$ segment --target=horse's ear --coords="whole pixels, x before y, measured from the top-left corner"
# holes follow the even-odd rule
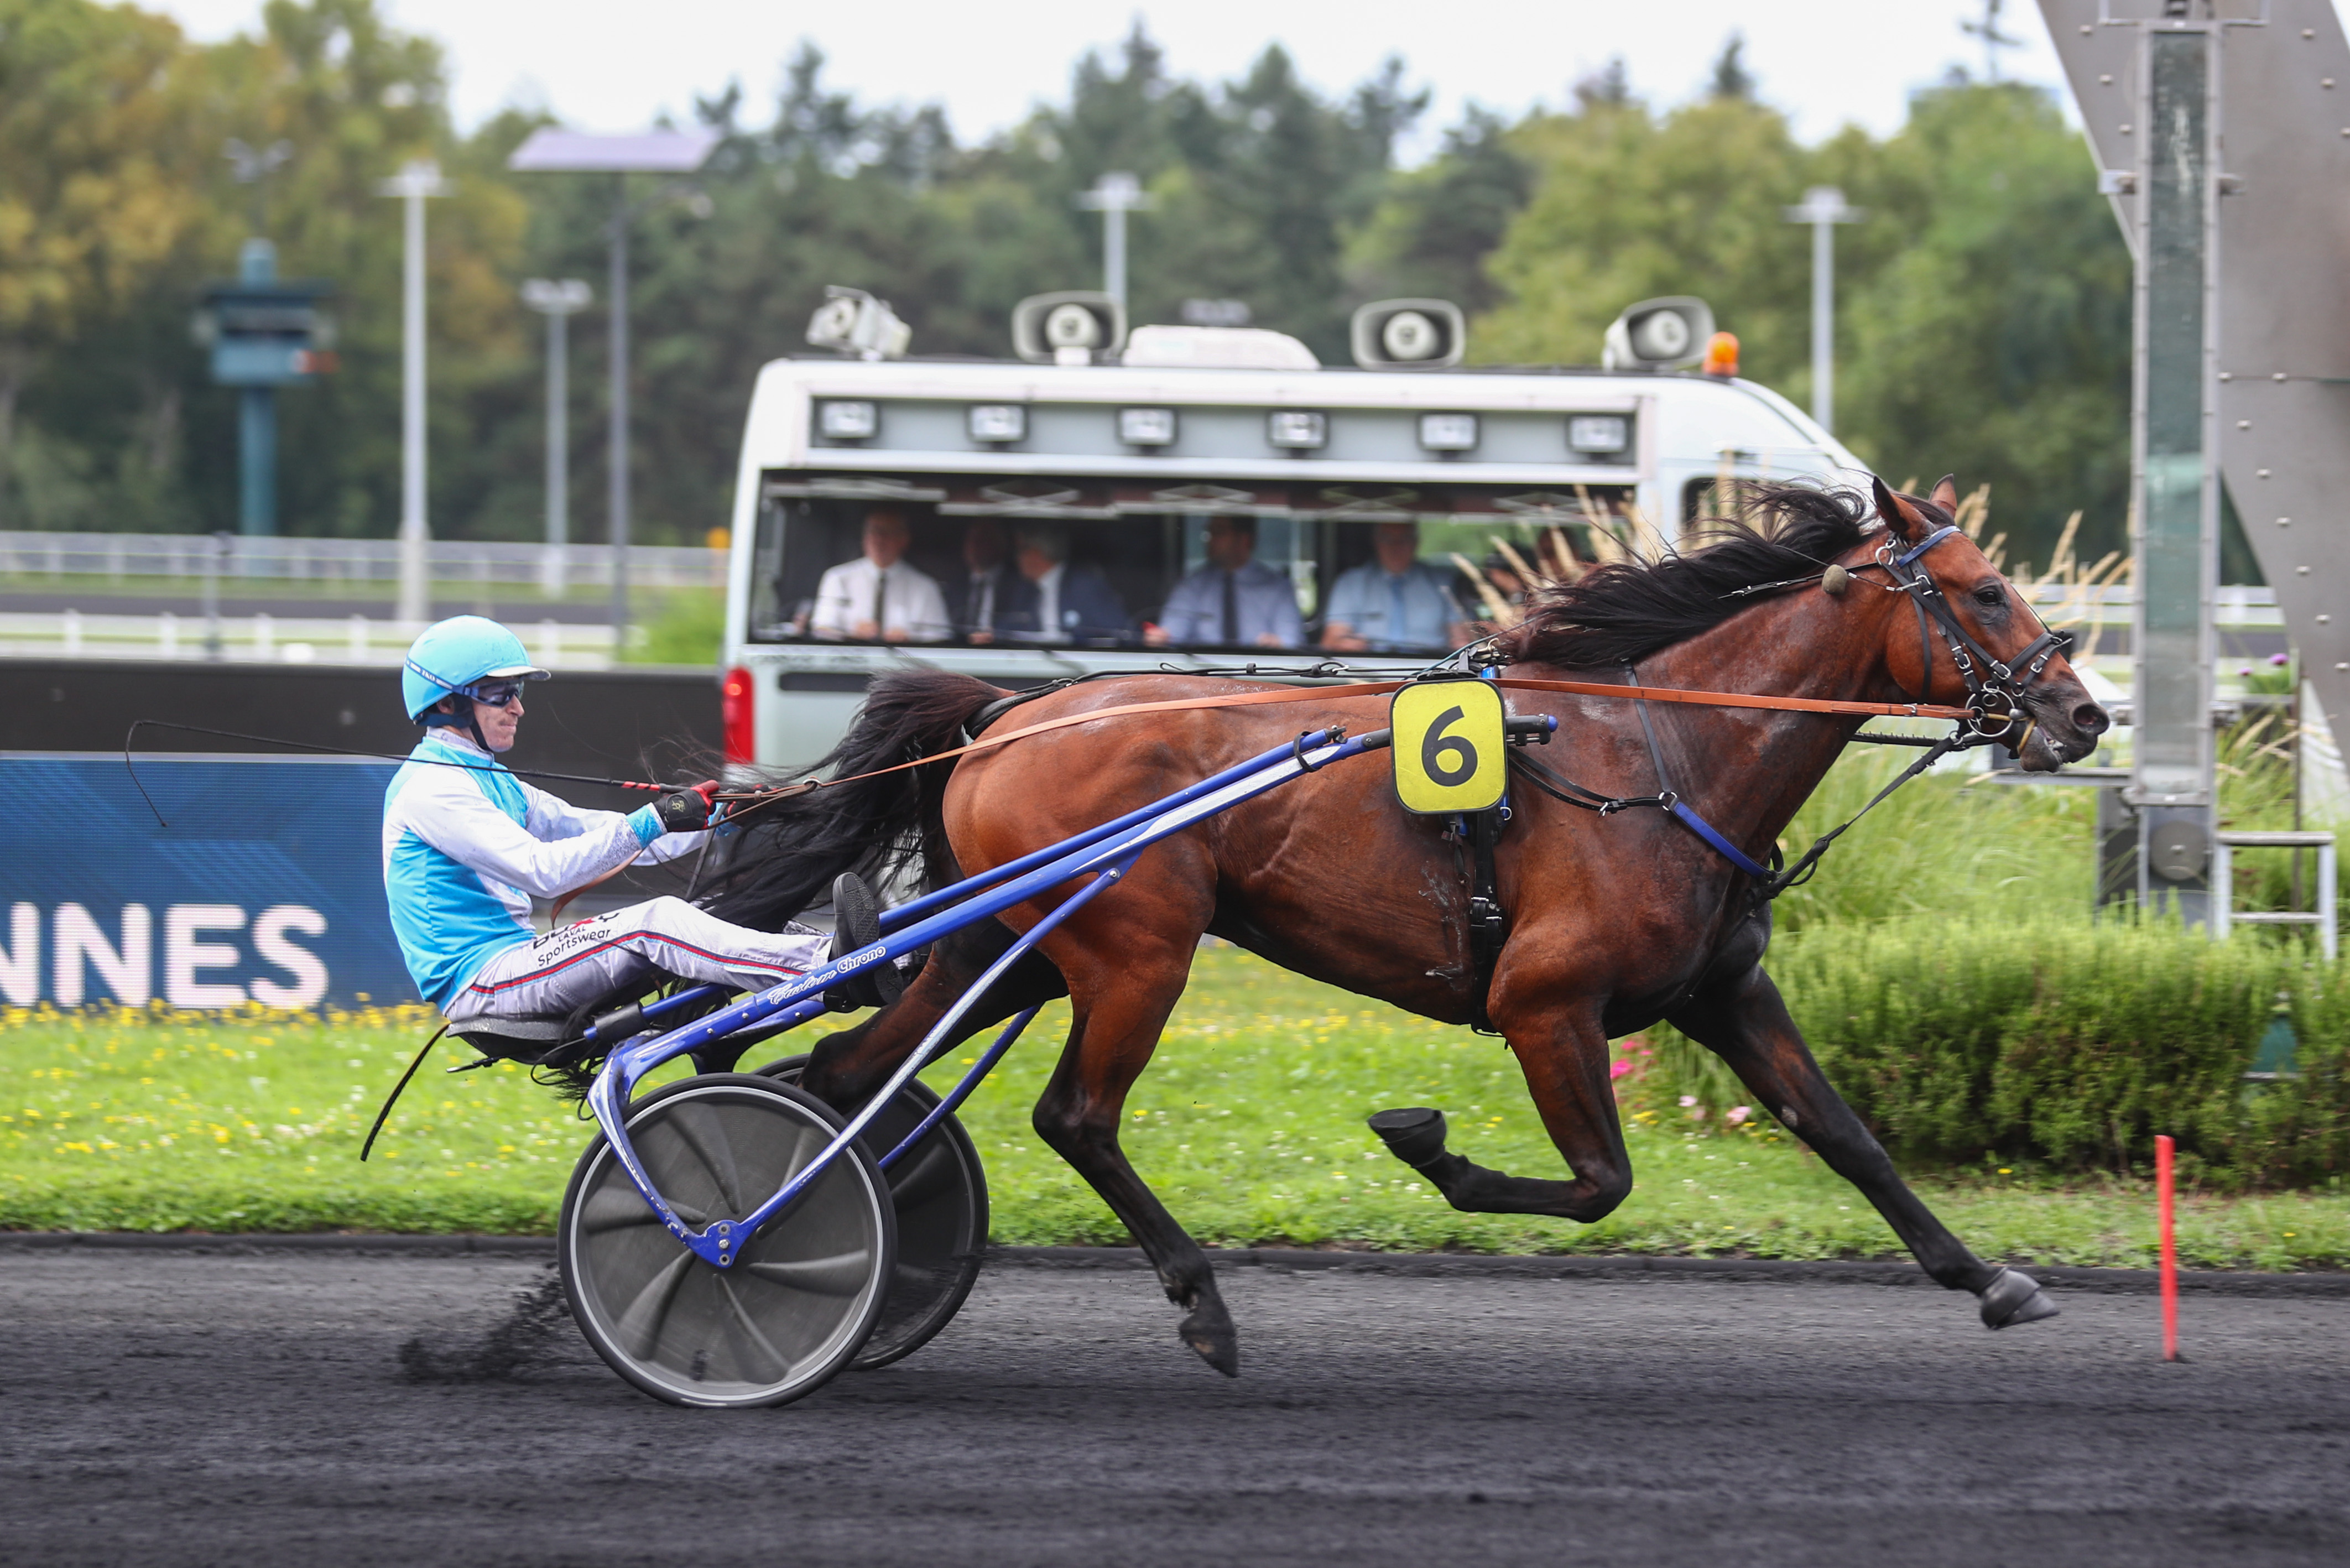
[[[1928,525],[1923,516],[1884,484],[1881,479],[1872,475],[1873,499],[1878,517],[1894,535],[1907,542],[1914,543],[1924,536]]]
[[[1954,475],[1946,474],[1935,485],[1928,498],[1946,514],[1955,514],[1958,500]]]

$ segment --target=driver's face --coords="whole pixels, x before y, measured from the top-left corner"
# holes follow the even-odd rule
[[[482,733],[483,740],[493,753],[503,753],[514,746],[525,706],[518,691],[516,696],[504,706],[494,706],[477,701],[472,701],[473,716]],[[467,699],[451,698],[440,704],[443,711],[454,712]]]

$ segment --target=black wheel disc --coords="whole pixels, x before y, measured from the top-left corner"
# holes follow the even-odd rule
[[[898,1229],[897,1255],[880,1319],[850,1366],[858,1371],[882,1367],[918,1350],[950,1323],[965,1301],[980,1270],[988,1232],[989,1210],[985,1177],[978,1151],[958,1119],[951,1115],[884,1175],[890,1189]],[[939,1102],[940,1096],[918,1078],[910,1082],[868,1129],[859,1143],[877,1159],[891,1151]],[[807,1058],[799,1054],[758,1069],[758,1075],[796,1085]]]
[[[849,1146],[791,1209],[745,1242],[731,1269],[712,1268],[673,1239],[638,1192],[600,1133],[581,1157],[565,1199],[558,1234],[563,1277],[572,1313],[589,1344],[624,1377],[652,1396],[680,1405],[736,1407],[781,1404],[810,1393],[851,1362],[881,1316],[895,1256],[895,1215],[879,1172],[859,1145]],[[743,1217],[766,1200],[837,1136],[842,1121],[815,1098],[780,1083],[745,1075],[707,1075],[663,1086],[630,1106],[628,1136],[652,1183],[690,1226]]]

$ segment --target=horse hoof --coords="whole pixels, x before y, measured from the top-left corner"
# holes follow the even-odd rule
[[[1367,1118],[1369,1126],[1394,1156],[1415,1168],[1423,1168],[1444,1155],[1448,1127],[1442,1111],[1426,1107],[1410,1107],[1381,1111]]]
[[[1994,1330],[2057,1316],[2060,1309],[2031,1278],[2012,1269],[2002,1269],[1981,1295],[1981,1314],[1985,1326]]]
[[[1229,1378],[1237,1378],[1239,1367],[1236,1333],[1227,1314],[1219,1309],[1211,1313],[1204,1309],[1189,1314],[1179,1326],[1179,1337],[1211,1366]]]

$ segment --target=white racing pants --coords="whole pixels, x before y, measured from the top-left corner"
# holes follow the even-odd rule
[[[742,990],[760,990],[822,965],[831,939],[795,922],[781,934],[756,931],[721,920],[676,897],[662,897],[567,925],[498,953],[483,967],[446,1011],[455,1027],[489,1021],[561,1018],[637,981],[650,981],[656,970],[697,981],[728,984]]]

